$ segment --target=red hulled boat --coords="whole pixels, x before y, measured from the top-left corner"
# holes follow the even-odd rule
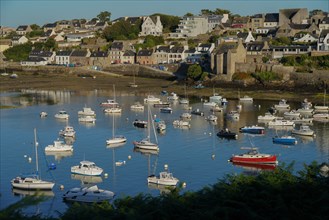
[[[278,163],[276,155],[264,154],[259,153],[256,148],[252,148],[251,150],[246,153],[241,154],[237,155],[233,155],[230,159],[231,162],[238,163],[260,164],[276,164]]]

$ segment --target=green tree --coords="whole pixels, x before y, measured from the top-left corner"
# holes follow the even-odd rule
[[[209,15],[214,14],[214,12],[208,9],[202,9],[200,13],[202,15]]]
[[[56,49],[56,42],[53,38],[49,38],[44,44],[44,45],[43,49],[46,50]]]
[[[157,13],[150,16],[160,16],[160,19],[163,26],[163,32],[165,33],[169,33],[175,31],[178,26],[178,25],[180,21],[180,18],[181,17],[168,15]]]
[[[117,22],[111,26],[106,27],[103,32],[103,37],[108,41],[119,40],[136,39],[140,31],[141,21],[141,19],[134,24],[133,25],[131,24],[127,21],[121,21]]]
[[[39,30],[42,28],[40,26],[36,24],[34,24],[30,25],[31,29],[34,30]]]
[[[214,14],[218,15],[229,14],[230,16],[231,12],[232,11],[224,9],[216,8],[214,12]]]
[[[107,11],[102,11],[104,12],[99,12],[101,13],[97,15],[97,18],[102,22],[108,22],[110,21],[111,13]]]
[[[29,56],[29,54],[32,50],[32,45],[29,41],[28,43],[17,45],[14,46],[8,49],[3,52],[6,57],[8,60],[12,60],[16,62],[23,61],[21,60],[26,60]]]
[[[195,80],[199,79],[202,73],[202,69],[200,65],[196,64],[194,64],[190,66],[189,65],[187,73],[187,77],[192,79]]]
[[[186,17],[190,17],[194,16],[194,14],[189,12],[188,12],[183,16]]]

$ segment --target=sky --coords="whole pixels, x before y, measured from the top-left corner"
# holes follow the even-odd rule
[[[52,23],[59,20],[67,20],[79,18],[91,19],[97,16],[101,11],[107,11],[111,13],[111,20],[124,16],[141,16],[150,15],[156,13],[161,13],[171,15],[182,16],[189,12],[195,14],[199,14],[202,9],[214,10],[218,8],[230,10],[234,14],[247,15],[251,15],[259,13],[278,13],[279,9],[290,8],[306,8],[310,11],[315,9],[319,9],[329,12],[329,0],[264,0],[260,1],[248,0],[0,0],[0,25],[12,27],[16,28],[20,25],[37,24],[41,26],[47,23]]]

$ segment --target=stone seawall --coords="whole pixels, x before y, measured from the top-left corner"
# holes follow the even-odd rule
[[[324,70],[323,71],[319,70],[320,71],[315,71],[312,73],[299,73],[295,72],[290,74],[290,80],[292,80],[296,86],[310,86],[321,87],[325,84],[329,85],[329,72]]]

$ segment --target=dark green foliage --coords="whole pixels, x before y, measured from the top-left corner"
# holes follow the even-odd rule
[[[107,41],[120,40],[126,40],[137,39],[138,35],[140,31],[141,23],[141,19],[134,24],[131,24],[127,21],[121,21],[117,22],[111,26],[105,28],[103,32],[103,36]]]
[[[276,73],[264,71],[265,72],[259,72],[253,73],[250,75],[263,85],[264,85],[265,87],[266,83],[272,82],[270,81],[281,80],[282,78],[282,76],[280,76]]]
[[[162,36],[155,36],[149,35],[145,37],[144,42],[143,44],[135,44],[134,46],[138,52],[139,48],[145,49],[149,48],[153,48],[155,46],[159,45],[164,44],[164,40]]]
[[[178,26],[178,25],[180,21],[180,17],[176,16],[161,14],[157,13],[150,16],[160,16],[160,19],[163,26],[163,32],[166,33],[174,32]]]
[[[190,12],[188,12],[183,16],[187,17],[191,17],[195,15],[194,14]]]
[[[44,33],[45,32],[41,29],[37,29],[39,30],[34,30],[26,34],[27,39],[28,38],[32,38],[42,36]]]
[[[286,66],[291,66],[304,67],[308,69],[310,68],[321,69],[329,69],[329,55],[323,56],[316,56],[312,57],[305,54],[298,56],[292,56],[282,57],[279,62]]]
[[[99,12],[101,13],[97,15],[97,18],[102,22],[108,22],[110,21],[111,13],[107,11],[102,11],[104,12]]]
[[[30,25],[31,29],[34,30],[41,30],[41,27],[40,26],[36,24],[34,24]]]
[[[290,45],[292,44],[292,40],[290,38],[286,37],[281,37],[274,39],[270,40],[270,44],[273,45],[277,46]]]
[[[194,64],[190,66],[189,65],[187,73],[187,77],[192,79],[195,80],[199,79],[202,73],[202,69],[200,65],[196,64]]]
[[[29,54],[32,50],[32,44],[30,43],[24,43],[26,44],[17,45],[10,48],[3,52],[6,57],[8,60],[12,60],[16,62],[23,61],[21,60],[25,60],[28,58]]]
[[[171,190],[171,193],[155,197],[148,194],[140,194],[134,197],[127,197],[116,199],[113,204],[105,202],[101,204],[91,206],[76,204],[72,205],[61,217],[62,220],[70,219],[165,219],[267,219],[271,220],[284,219],[314,219],[323,220],[328,218],[329,214],[329,177],[320,175],[320,165],[314,161],[310,166],[305,165],[303,170],[296,173],[293,169],[294,163],[287,165],[283,164],[279,166],[273,171],[265,171],[261,172],[257,175],[248,176],[243,174],[237,175],[228,175],[213,185],[205,187],[198,191],[194,192],[188,191],[182,194],[179,193],[180,187]],[[0,219],[22,219],[23,217],[18,210],[22,208],[22,204],[18,203],[9,207],[0,213]],[[35,217],[30,218],[26,216],[26,219],[39,219]]]
[[[216,43],[220,36],[218,35],[211,35],[208,41],[210,43]]]

